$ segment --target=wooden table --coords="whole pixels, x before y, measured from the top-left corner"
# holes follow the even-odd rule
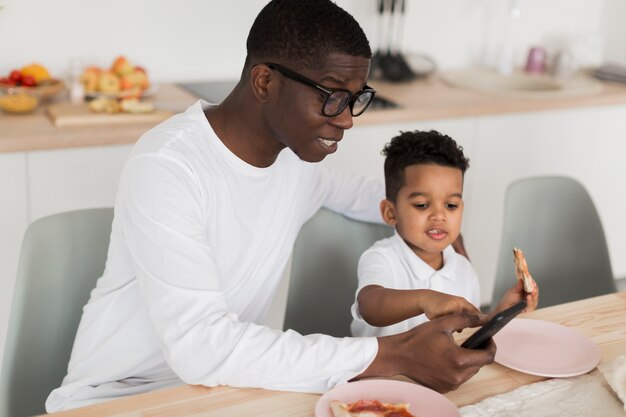
[[[180,387],[158,391],[55,414],[60,417],[85,417],[108,416],[123,417],[242,416],[290,416],[313,417],[315,404],[320,395],[273,391],[258,389],[240,389],[223,386],[212,388],[197,386],[182,386]],[[618,356],[626,353],[626,291],[542,309],[520,316],[527,318],[541,319],[562,324],[579,331],[592,339],[599,347],[602,353],[601,363],[607,362]],[[512,390],[520,386],[546,379],[514,371],[497,364],[493,364],[484,368],[476,375],[456,391],[446,394],[458,407],[477,402],[487,397]]]

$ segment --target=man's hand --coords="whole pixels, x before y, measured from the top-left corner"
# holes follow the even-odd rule
[[[366,377],[404,375],[421,384],[442,393],[454,390],[478,372],[482,366],[493,363],[496,350],[495,342],[490,341],[484,349],[466,349],[459,346],[453,338],[454,333],[468,327],[476,327],[487,321],[486,315],[462,314],[448,315],[420,325],[409,331],[396,335],[378,338],[379,348],[377,356],[370,365],[358,378]]]

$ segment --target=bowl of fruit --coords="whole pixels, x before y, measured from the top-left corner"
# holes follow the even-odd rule
[[[26,96],[33,96],[42,99],[55,95],[64,90],[64,83],[57,79],[53,79],[45,67],[37,63],[33,63],[22,68],[13,70],[5,77],[0,77],[0,91],[4,91],[6,96],[10,90],[11,95],[22,93]]]
[[[150,82],[146,69],[133,63],[124,56],[118,56],[112,63],[110,67],[88,66],[84,71],[81,78],[87,99],[94,99],[103,97],[113,99],[139,99],[147,97],[155,93],[157,87]]]
[[[0,109],[6,113],[15,114],[26,114],[32,112],[38,105],[40,100],[39,96],[31,92],[17,89],[8,89],[4,90],[0,90]]]

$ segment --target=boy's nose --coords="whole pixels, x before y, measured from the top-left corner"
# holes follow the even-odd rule
[[[442,208],[433,207],[430,217],[433,220],[445,221],[446,217],[445,210]]]

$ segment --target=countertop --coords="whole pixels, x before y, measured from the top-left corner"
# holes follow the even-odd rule
[[[602,92],[596,95],[543,99],[516,98],[476,92],[451,87],[435,76],[425,80],[403,83],[374,82],[369,84],[382,96],[391,99],[400,105],[400,108],[373,112],[368,111],[358,118],[354,125],[363,125],[400,122],[404,122],[412,120],[432,120],[481,116],[514,113],[532,112],[572,108],[626,104],[626,84],[602,82]]]
[[[472,92],[449,87],[435,76],[425,80],[420,80],[407,83],[394,83],[374,82],[370,84],[376,88],[380,96],[395,101],[401,107],[393,109],[370,110],[363,115],[355,119],[355,127],[388,123],[456,118],[524,112],[532,112],[572,108],[626,104],[626,84],[604,83],[603,91],[597,95],[554,99],[517,99]],[[104,126],[74,127],[57,127],[53,125],[43,107],[28,115],[14,115],[0,114],[0,152],[20,152],[49,149],[129,144],[133,143],[146,131],[154,125],[142,123]],[[157,106],[177,112],[181,111],[197,100],[196,96],[176,84],[161,84],[155,96],[151,98]]]
[[[108,126],[56,127],[49,118],[43,103],[34,113],[22,115],[10,115],[0,112],[0,152],[18,152],[49,149],[128,144],[134,143],[141,135],[154,126],[154,123],[147,123],[117,124]],[[182,111],[197,100],[195,96],[173,84],[160,84],[156,93],[150,100],[154,102],[156,106],[170,110],[174,113]],[[67,100],[66,95],[62,94],[57,101]]]

